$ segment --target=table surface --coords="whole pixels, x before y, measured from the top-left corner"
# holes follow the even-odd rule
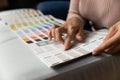
[[[103,54],[98,56],[94,56],[90,55],[79,59],[70,63],[54,68],[49,68],[43,63],[40,60],[37,56],[35,56],[33,51],[26,45],[20,40],[8,29],[4,30],[6,31],[1,31],[0,34],[0,80],[120,80],[119,73],[120,75],[120,56],[119,54],[117,55],[112,56],[112,55]]]

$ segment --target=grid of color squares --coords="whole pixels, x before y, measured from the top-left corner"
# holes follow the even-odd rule
[[[50,15],[46,15],[48,16],[42,16],[36,17],[32,18],[34,17],[24,18],[26,17],[22,18],[24,17],[20,18],[20,16],[17,20],[16,18],[14,24],[11,24],[10,27],[14,32],[16,32],[19,37],[24,41],[29,44],[34,43],[41,42],[39,41],[44,41],[48,39],[48,31],[52,25],[57,25],[59,26],[64,23],[64,21],[60,21],[52,16]]]

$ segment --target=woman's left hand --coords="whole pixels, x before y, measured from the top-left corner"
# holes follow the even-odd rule
[[[120,21],[118,22],[110,28],[108,33],[102,44],[93,51],[92,54],[95,55],[99,54],[103,52],[105,52],[111,54],[115,53],[120,52]]]

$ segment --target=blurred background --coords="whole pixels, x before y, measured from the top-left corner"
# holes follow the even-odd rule
[[[28,8],[39,9],[40,10],[45,14],[50,14],[58,18],[65,19],[66,19],[67,13],[68,13],[69,5],[69,0],[0,0],[0,11],[9,10],[13,9]]]
[[[11,9],[24,8],[35,8],[40,1],[43,1],[41,0],[0,0],[0,10],[6,10]]]

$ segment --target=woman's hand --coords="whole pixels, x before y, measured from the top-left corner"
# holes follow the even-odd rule
[[[112,54],[115,53],[120,52],[120,21],[118,22],[110,28],[108,34],[102,44],[97,48],[93,51],[93,55],[100,54],[98,53],[104,52]]]
[[[69,49],[71,46],[71,41],[75,38],[80,41],[84,40],[83,39],[83,33],[84,35],[83,28],[83,23],[80,21],[81,20],[75,17],[69,19],[61,26],[60,27],[55,25],[50,29],[48,34],[49,40],[51,40],[53,36],[55,40],[61,42],[63,45],[64,43],[65,49],[65,50]],[[63,33],[67,34],[67,38],[65,40],[62,38],[62,34],[65,34]]]

